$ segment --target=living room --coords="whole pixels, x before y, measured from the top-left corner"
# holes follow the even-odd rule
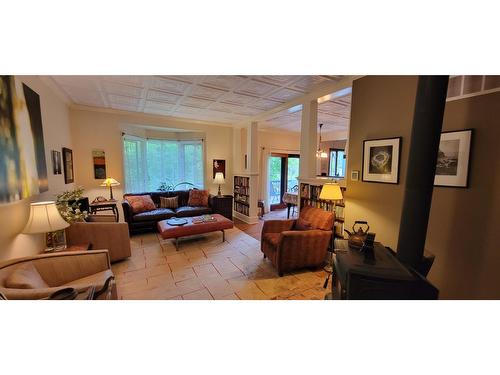
[[[102,58],[93,50],[75,66],[70,53],[50,58],[49,66],[23,58],[0,69],[0,319],[24,323],[23,330],[36,330],[37,316],[44,315],[46,329],[72,327],[58,334],[72,342],[78,335],[86,340],[74,347],[86,351],[99,332],[110,332],[112,351],[133,349],[151,359],[146,370],[156,372],[165,349],[174,355],[175,370],[185,362],[194,371],[205,371],[190,362],[208,362],[215,358],[229,360],[221,372],[233,372],[272,330],[283,339],[282,355],[326,359],[333,340],[327,327],[344,320],[334,336],[356,345],[352,332],[371,331],[362,344],[372,347],[391,346],[393,353],[405,352],[394,344],[399,327],[427,343],[427,324],[452,330],[475,315],[486,325],[497,309],[500,258],[496,250],[499,205],[497,140],[500,134],[496,121],[500,114],[500,77],[494,67],[475,66],[476,61],[439,63],[430,69],[423,57],[411,66],[404,46],[394,58],[363,66],[370,43],[342,63],[311,62],[311,56],[326,50],[315,31],[307,41],[293,34],[314,50],[271,62],[259,48],[254,59],[234,67],[226,43],[209,51],[203,42],[190,58],[174,59],[170,50],[149,59],[151,69],[137,53],[117,51],[115,56],[94,36]],[[274,361],[264,360],[250,372],[279,369]],[[112,317],[91,327],[85,316]],[[208,52],[214,59],[200,67],[200,51]],[[144,370],[138,357],[133,359],[134,372]],[[379,360],[375,351],[365,354],[368,362]],[[435,352],[448,342],[438,340],[430,350]],[[6,343],[2,350],[23,361]],[[380,302],[376,300],[427,300],[418,302]],[[271,341],[258,350],[270,352],[274,346]],[[419,319],[430,307],[433,319]],[[293,345],[311,338],[317,345]],[[38,334],[31,345],[44,347]],[[252,340],[234,352],[247,335]],[[68,41],[64,47],[82,57]],[[282,49],[267,40],[264,48]],[[383,345],[372,337],[389,336]],[[150,343],[143,332],[154,332]],[[71,348],[60,348],[70,359]],[[97,300],[85,303],[59,300]],[[302,360],[296,370],[307,370]],[[93,370],[90,363],[79,370]],[[313,371],[325,370],[316,363]],[[327,59],[338,62],[338,54]],[[154,55],[158,52],[145,40]],[[410,68],[398,69],[397,62]]]

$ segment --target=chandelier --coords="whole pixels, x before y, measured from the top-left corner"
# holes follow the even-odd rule
[[[327,158],[328,156],[328,155],[325,151],[321,149],[321,143],[322,139],[321,136],[321,132],[323,124],[322,123],[320,124],[319,125],[320,132],[319,137],[318,149],[316,152],[316,157],[319,158]]]

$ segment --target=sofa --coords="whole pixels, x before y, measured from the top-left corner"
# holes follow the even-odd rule
[[[318,267],[324,264],[329,244],[330,244],[334,222],[334,214],[315,207],[306,206],[300,209],[299,219],[308,224],[308,229],[301,228],[297,230],[297,220],[269,220],[264,222],[262,230],[261,243],[261,250],[266,258],[270,260],[280,276],[287,272],[293,271],[297,269]]]
[[[127,223],[118,223],[114,222],[79,222],[71,224],[66,230],[66,238],[67,246],[77,246],[85,244],[91,245],[91,249],[107,249],[109,253],[110,262],[114,262],[120,260],[125,259],[131,256],[131,247]],[[91,215],[97,217],[105,215],[103,215]]]
[[[124,198],[128,196],[150,195],[157,208],[149,211],[134,214],[131,206],[127,200],[123,199],[122,204],[125,220],[128,224],[130,234],[139,233],[149,231],[157,231],[157,222],[174,217],[191,217],[214,213],[213,206],[213,195],[209,195],[208,203],[208,207],[197,206],[197,207],[188,206],[189,190],[178,190],[180,191],[158,192],[150,192],[129,194],[125,194]],[[160,208],[160,197],[174,197],[178,195],[178,209]]]
[[[99,295],[101,299],[117,299],[116,286],[114,282],[114,276],[110,266],[109,254],[107,250],[96,250],[92,251],[71,251],[42,254],[0,262],[0,292],[6,299],[21,300],[43,299],[64,288],[73,288],[79,291],[83,291],[93,285],[97,291],[107,291]]]

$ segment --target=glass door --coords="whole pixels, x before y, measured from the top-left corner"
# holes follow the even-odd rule
[[[269,173],[268,179],[269,183],[269,198],[271,210],[273,210],[286,207],[282,200],[283,194],[286,192],[298,192],[299,155],[290,154],[272,154],[270,158]]]

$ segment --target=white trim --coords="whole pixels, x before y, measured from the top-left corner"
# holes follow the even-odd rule
[[[452,98],[447,98],[446,101],[452,101],[464,99],[477,96],[490,94],[491,93],[498,92],[500,91],[500,87],[492,89],[490,89],[468,94],[463,94],[458,96],[450,97]]]

